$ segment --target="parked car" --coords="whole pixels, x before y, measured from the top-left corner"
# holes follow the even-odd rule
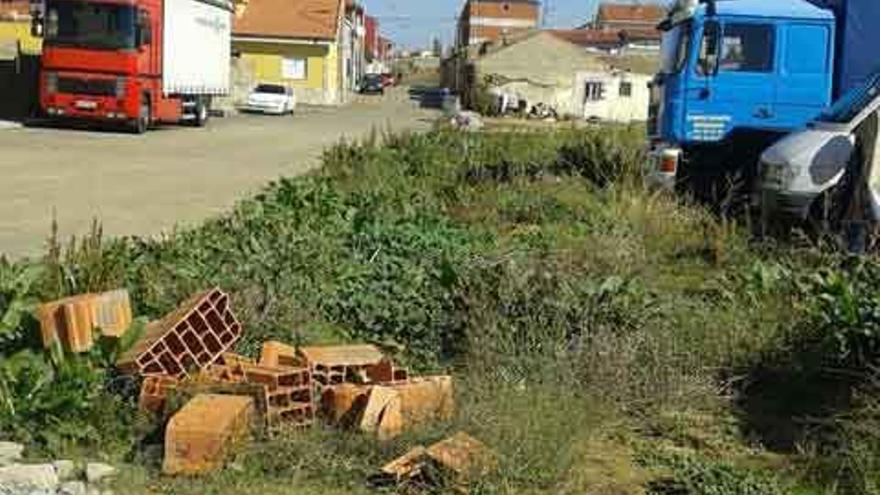
[[[295,111],[296,103],[295,93],[292,88],[277,84],[269,84],[263,83],[257,85],[248,96],[247,103],[244,108],[245,111],[280,115],[291,114]]]
[[[364,94],[384,94],[385,86],[381,75],[375,74],[367,74],[362,80],[360,88],[360,92]]]
[[[829,192],[840,182],[855,148],[854,132],[869,116],[880,109],[880,74],[877,74],[842,98],[803,130],[788,135],[763,153],[760,164],[760,184],[762,208],[767,216],[803,220],[808,219],[815,206],[819,205],[816,200]]]

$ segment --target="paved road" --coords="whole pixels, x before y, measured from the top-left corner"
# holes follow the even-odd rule
[[[350,139],[366,135],[372,129],[427,129],[435,115],[408,101],[402,88],[384,97],[359,98],[354,104],[340,108],[304,108],[294,117],[280,117],[245,115],[211,121],[207,128],[167,127],[139,136],[108,132],[35,128],[0,130],[0,252],[15,257],[42,254],[54,213],[64,237],[87,232],[93,218],[99,219],[108,235],[154,235],[178,226],[186,226],[223,211],[276,177],[302,174],[316,165],[322,149],[344,138]]]

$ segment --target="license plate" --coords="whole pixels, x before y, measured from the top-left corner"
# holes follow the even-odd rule
[[[97,103],[93,101],[86,101],[80,100],[75,103],[76,108],[86,110],[92,110],[96,108],[97,108]]]

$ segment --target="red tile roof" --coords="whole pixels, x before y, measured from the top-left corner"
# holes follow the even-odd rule
[[[233,35],[242,36],[276,38],[298,38],[328,40],[336,39],[339,26],[340,12],[343,7],[343,0],[249,0],[243,13],[234,20]]]
[[[656,24],[662,21],[666,14],[666,10],[664,6],[653,4],[621,4],[608,3],[600,5],[597,16],[598,23],[607,22],[639,22]]]
[[[28,18],[30,10],[29,3],[27,0],[22,1],[18,0],[11,1],[5,0],[0,0],[0,20],[20,20]]]
[[[655,30],[638,29],[626,30],[590,29],[571,29],[569,30],[551,30],[550,32],[560,38],[571,43],[583,46],[604,46],[622,43],[624,39],[628,41],[656,41],[660,39],[660,33]]]

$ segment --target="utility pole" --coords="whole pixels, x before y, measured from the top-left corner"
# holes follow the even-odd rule
[[[548,27],[548,21],[550,16],[552,12],[552,0],[543,0],[541,18],[540,25],[542,29]]]

